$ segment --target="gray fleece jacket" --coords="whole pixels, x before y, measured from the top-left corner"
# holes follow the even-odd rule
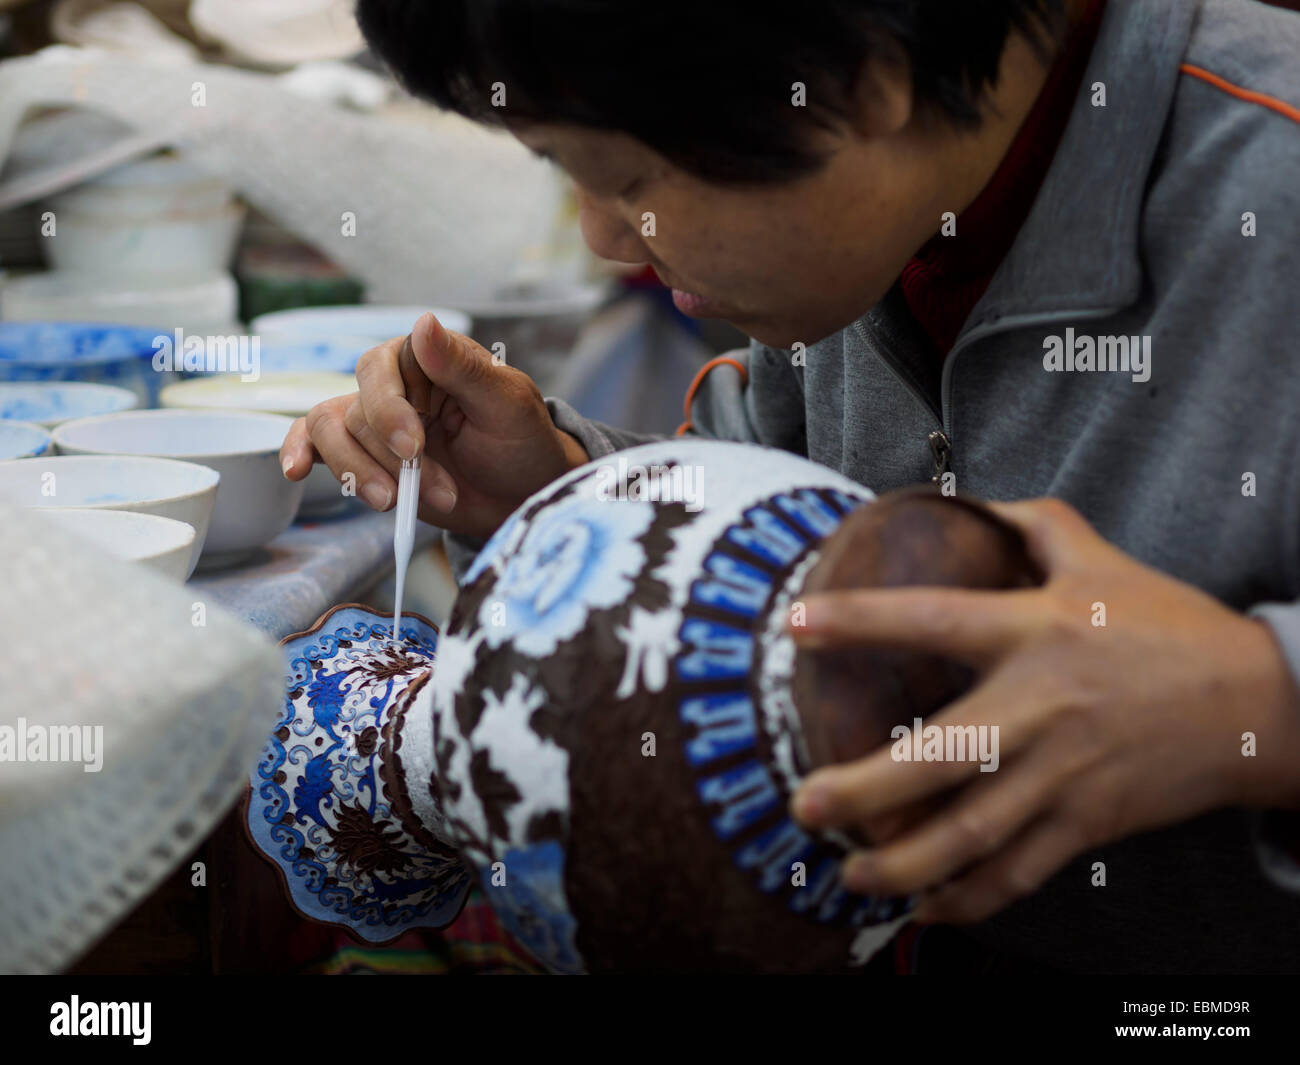
[[[766,444],[807,456],[881,492],[952,472],[960,493],[995,500],[1056,496],[1076,506],[1102,535],[1138,559],[1270,623],[1300,684],[1300,16],[1245,0],[1111,0],[1064,139],[1024,227],[941,367],[896,289],[861,320],[807,348],[804,358],[757,344],[735,355],[747,372],[719,364],[696,393],[690,419],[699,435]],[[991,945],[1064,969],[1091,972],[1300,972],[1300,879],[1255,819],[1240,810],[1224,810],[1083,854],[1032,896],[970,931]],[[584,419],[561,402],[549,401],[555,423],[580,439],[593,459],[646,440]],[[1091,886],[1096,861],[1106,864],[1107,887]],[[459,561],[476,545],[460,542],[452,550]]]

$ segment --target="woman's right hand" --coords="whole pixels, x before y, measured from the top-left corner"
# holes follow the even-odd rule
[[[339,481],[353,474],[357,494],[376,510],[385,511],[394,505],[402,459],[423,453],[419,518],[459,534],[486,538],[532,493],[589,459],[580,442],[554,425],[538,388],[525,373],[494,361],[491,354],[466,336],[446,331],[431,312],[424,314],[406,338],[395,338],[363,354],[356,369],[360,393],[321,402],[292,426],[279,453],[287,479],[304,479],[315,461],[324,462]]]

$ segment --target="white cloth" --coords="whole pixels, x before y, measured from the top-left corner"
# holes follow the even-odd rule
[[[404,113],[364,114],[296,95],[272,76],[214,65],[159,65],[90,50],[54,47],[32,56],[0,62],[0,165],[24,119],[40,106],[91,108],[121,122],[143,142],[176,146],[191,162],[235,188],[245,200],[322,251],[366,285],[369,302],[442,306],[490,302],[502,288],[521,281],[535,282],[553,238],[565,187],[554,170],[535,158],[512,137],[421,106]],[[21,177],[5,170],[0,189]]]
[[[209,603],[203,625],[196,625],[201,592],[173,584],[142,566],[109,558],[31,512],[0,505],[0,586],[3,590],[4,636],[0,648],[0,730],[51,730],[53,726],[102,727],[102,769],[88,773],[83,762],[0,760],[0,972],[52,972],[71,963],[146,895],[197,846],[239,795],[283,699],[283,663],[271,640]]]

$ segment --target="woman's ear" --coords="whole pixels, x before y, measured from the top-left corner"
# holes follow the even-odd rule
[[[851,125],[864,138],[888,137],[901,131],[912,121],[914,98],[911,64],[903,48],[891,38],[882,35],[874,42],[869,55],[860,68],[854,90],[855,108]]]

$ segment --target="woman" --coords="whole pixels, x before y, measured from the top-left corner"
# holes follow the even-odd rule
[[[1300,967],[1300,878],[1282,833],[1300,800],[1300,376],[1286,373],[1300,329],[1295,226],[1300,197],[1300,17],[1242,0],[1002,0],[981,4],[860,0],[767,11],[750,4],[361,0],[358,17],[372,45],[416,95],[505,128],[574,177],[586,243],[609,260],[651,263],[684,314],[725,318],[754,338],[749,350],[716,362],[691,393],[687,431],[794,450],[880,491],[934,478],[947,490],[1000,501],[1000,512],[1022,529],[1049,580],[1041,591],[984,595],[926,590],[838,594],[810,602],[799,638],[811,644],[938,648],[978,668],[980,684],[941,716],[946,723],[1000,726],[1001,769],[981,775],[975,763],[895,763],[887,751],[810,776],[793,809],[811,827],[871,823],[874,844],[845,863],[845,884],[872,894],[925,893],[918,921],[964,924],[984,950],[1078,971],[1277,971]],[[368,352],[357,369],[361,396],[325,402],[292,429],[282,452],[287,477],[301,479],[315,460],[355,476],[373,507],[390,508],[401,459],[424,451],[421,519],[446,527],[461,560],[531,493],[571,468],[641,440],[583,418],[427,315],[409,335]],[[922,816],[922,802],[952,788],[954,796]]]

